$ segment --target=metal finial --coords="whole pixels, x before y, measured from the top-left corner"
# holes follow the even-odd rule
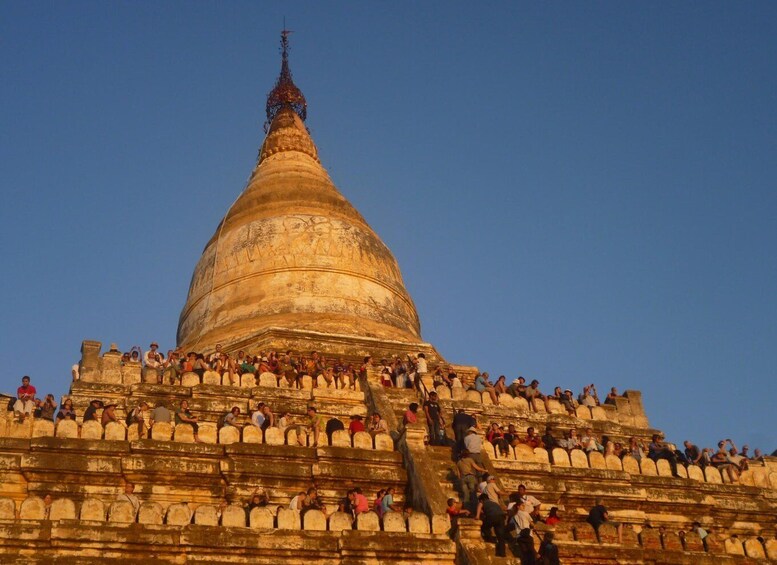
[[[304,122],[306,118],[306,100],[300,89],[294,84],[288,62],[289,43],[288,37],[292,32],[285,27],[285,17],[284,19],[284,28],[281,32],[281,53],[282,61],[280,74],[272,91],[268,94],[266,106],[266,112],[267,120],[265,124],[265,130],[267,130],[275,117],[281,109],[288,106],[292,108]]]

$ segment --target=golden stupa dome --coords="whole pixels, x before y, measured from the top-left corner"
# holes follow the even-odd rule
[[[205,351],[218,344],[240,344],[272,328],[276,328],[413,343],[420,342],[420,324],[414,304],[406,290],[395,257],[358,212],[339,192],[318,160],[317,148],[303,123],[307,106],[301,92],[292,82],[287,60],[287,37],[282,34],[283,60],[281,75],[268,98],[267,111],[269,129],[247,187],[228,212],[209,241],[193,273],[187,301],[180,316],[177,339],[180,346]]]

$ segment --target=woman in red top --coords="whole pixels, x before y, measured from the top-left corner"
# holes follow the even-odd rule
[[[548,517],[544,521],[546,525],[551,526],[555,525],[561,521],[560,517],[558,515],[558,508],[554,506],[550,510]]]
[[[498,423],[493,422],[486,436],[487,440],[498,448],[501,454],[506,457],[508,454],[508,447],[502,431]]]

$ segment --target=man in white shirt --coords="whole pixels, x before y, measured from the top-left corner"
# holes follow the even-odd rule
[[[306,492],[300,492],[299,494],[292,498],[289,507],[292,510],[299,512],[301,511],[303,507],[306,500]]]
[[[540,519],[539,510],[541,503],[536,497],[527,493],[525,485],[522,484],[518,486],[519,504],[523,503],[525,512],[532,517],[532,519],[536,521]]]
[[[464,444],[471,457],[479,466],[483,467],[483,462],[481,453],[482,451],[483,438],[477,433],[477,429],[473,426],[468,429],[464,440]]]
[[[140,502],[138,498],[134,493],[134,483],[127,482],[124,488],[124,492],[119,494],[117,497],[117,501],[128,501],[133,506],[134,514],[136,517],[139,510]]]
[[[265,421],[265,417],[263,413],[263,407],[266,405],[261,401],[257,406],[256,410],[252,413],[251,417],[251,421],[253,425],[260,429],[261,429]]]
[[[162,361],[162,355],[157,351],[159,347],[157,342],[152,342],[150,345],[150,350],[144,354],[144,362],[147,367],[155,368],[157,369],[161,367]]]

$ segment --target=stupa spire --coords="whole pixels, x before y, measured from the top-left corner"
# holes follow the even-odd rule
[[[304,121],[306,118],[306,100],[301,90],[294,84],[288,61],[289,44],[288,37],[291,31],[284,28],[281,33],[281,54],[282,58],[280,74],[274,87],[268,95],[266,105],[266,112],[267,120],[265,124],[265,130],[268,130],[273,120],[280,110],[285,107],[289,107]]]

